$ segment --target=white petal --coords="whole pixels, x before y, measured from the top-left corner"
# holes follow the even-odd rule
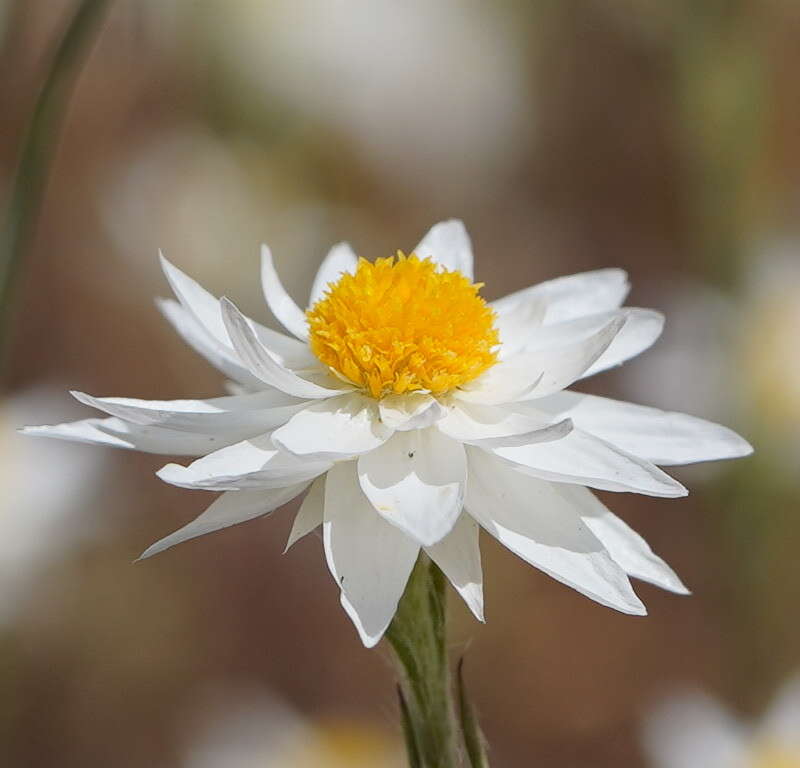
[[[248,320],[227,298],[221,298],[220,304],[224,321],[234,348],[251,373],[263,382],[293,396],[304,399],[319,399],[334,396],[342,393],[342,391],[321,386],[302,378],[275,360],[267,348],[263,346],[257,338]]]
[[[655,768],[735,768],[748,765],[751,750],[750,737],[745,728],[741,725],[715,701],[705,694],[699,692],[669,697],[653,710],[645,723],[644,734],[644,747]]]
[[[432,428],[397,433],[381,447],[360,457],[358,464],[360,486],[378,513],[388,521],[427,547],[442,539],[452,528],[462,509],[466,474],[466,459],[463,446]]]
[[[524,353],[547,349],[555,351],[580,341],[598,332],[615,317],[624,318],[624,323],[613,340],[593,364],[582,374],[581,378],[587,377],[620,364],[637,355],[652,345],[662,332],[664,323],[664,316],[657,311],[635,308],[625,308],[581,317],[541,327],[529,336],[525,345],[520,351]],[[503,359],[511,357],[507,353]]]
[[[268,489],[303,482],[309,482],[330,468],[332,462],[316,460],[301,459],[274,448],[269,435],[243,441],[211,453],[185,467],[174,464],[165,465],[157,474],[164,481],[180,487],[210,490]]]
[[[333,246],[322,263],[316,275],[311,291],[309,303],[310,308],[323,297],[329,285],[339,280],[344,273],[354,274],[357,268],[358,260],[356,255],[348,243],[340,243]]]
[[[220,314],[219,300],[160,255],[162,268],[176,296],[182,304],[200,324],[209,337],[209,341],[231,352],[229,338]],[[293,369],[302,369],[314,363],[315,359],[306,345],[283,334],[251,321],[257,337],[270,351],[279,362]]]
[[[265,385],[247,370],[228,343],[222,344],[206,330],[189,310],[175,300],[169,299],[156,299],[156,304],[161,312],[187,344],[227,377],[253,389],[262,389]]]
[[[542,283],[513,293],[490,304],[499,313],[504,314],[512,310],[520,301],[543,297],[548,304],[544,323],[557,323],[574,318],[618,308],[622,304],[630,288],[625,271],[618,269],[604,269],[562,277]]]
[[[365,646],[372,647],[379,641],[392,619],[419,552],[419,545],[380,517],[362,492],[358,482],[354,462],[344,462],[334,466],[326,478],[323,534],[325,551],[329,569],[341,590],[342,604],[355,625]]]
[[[466,502],[466,509],[486,530],[523,559],[559,581],[604,605],[629,614],[644,615],[646,610],[634,592],[625,573],[583,522],[578,513],[549,483],[525,476],[473,448],[468,448],[469,474]]]
[[[204,512],[192,522],[152,545],[140,556],[140,560],[150,557],[184,541],[266,515],[302,493],[308,483],[304,483],[265,491],[231,491],[224,493]]]
[[[580,514],[584,522],[606,548],[611,556],[629,576],[637,578],[678,594],[690,594],[675,572],[663,560],[653,553],[646,541],[623,521],[615,515],[590,491],[583,487],[562,483],[555,486],[556,490],[570,502]]]
[[[569,434],[557,441],[524,446],[487,448],[493,455],[510,463],[519,471],[527,475],[557,482],[573,483],[603,490],[640,493],[648,495],[672,498],[684,496],[688,493],[683,486],[653,464],[628,453],[613,445],[578,429],[573,429]]]
[[[415,254],[422,259],[429,257],[448,271],[457,271],[461,273],[471,281],[474,280],[472,248],[469,236],[463,223],[459,220],[448,220],[434,225],[423,238],[414,250]]]
[[[523,436],[522,442],[560,439],[572,429],[571,422],[567,419],[554,423],[543,414],[529,413],[513,406],[492,406],[463,402],[456,402],[449,408],[445,417],[435,425],[445,434],[460,442],[475,443],[500,439],[508,442],[509,438]]]
[[[323,523],[325,476],[320,476],[313,482],[297,513],[284,550],[284,554],[300,539],[310,533]]]
[[[274,316],[291,333],[303,341],[308,341],[308,328],[305,314],[297,305],[284,288],[276,271],[270,249],[262,243],[261,250],[261,275],[263,292],[267,303]]]
[[[562,390],[584,374],[608,347],[625,322],[624,317],[614,317],[597,331],[559,347],[525,351],[508,360],[497,363],[480,377],[457,392],[456,396],[458,400],[488,404],[498,404],[521,400],[531,400]]]
[[[661,335],[664,325],[664,316],[659,312],[647,309],[627,308],[623,310],[627,321],[606,350],[583,375],[587,377],[621,364],[648,349]]]
[[[528,299],[520,301],[503,313],[497,313],[495,325],[499,333],[501,345],[498,358],[502,360],[512,357],[526,347],[541,329],[547,309],[545,298],[541,296],[534,296]]]
[[[70,392],[78,401],[112,415],[143,426],[157,426],[187,432],[221,435],[233,442],[262,434],[286,422],[289,418],[307,405],[307,401],[299,401],[276,390],[267,390],[246,395],[197,400],[152,401],[118,397],[98,398],[79,392]]]
[[[399,431],[426,428],[445,416],[448,411],[435,398],[428,394],[418,393],[412,393],[401,395],[392,394],[382,398],[379,402],[379,409],[381,421],[389,428]]]
[[[273,432],[272,438],[275,445],[297,456],[336,459],[358,455],[379,447],[392,435],[392,430],[383,424],[378,417],[378,408],[375,401],[360,394],[348,394],[317,402],[296,414],[283,426]]]
[[[473,518],[467,513],[462,513],[450,533],[437,543],[426,548],[426,552],[447,577],[475,616],[479,621],[484,622],[483,603],[483,581],[479,541],[479,527]]]
[[[19,431],[23,434],[119,448],[149,453],[176,456],[201,456],[227,445],[224,438],[218,435],[195,434],[152,426],[143,426],[129,423],[117,418],[104,419],[95,418],[50,426],[36,426],[26,427]]]
[[[555,418],[571,418],[579,428],[615,445],[624,450],[660,465],[675,465],[745,456],[753,452],[749,443],[728,428],[691,416],[575,392],[565,391],[536,401],[533,406]]]

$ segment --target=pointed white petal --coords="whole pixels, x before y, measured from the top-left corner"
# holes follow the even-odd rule
[[[582,521],[578,513],[549,483],[525,476],[474,448],[468,448],[469,464],[469,478],[466,501],[466,509],[487,531],[520,557],[559,581],[604,605],[629,614],[644,615],[646,610],[634,592],[626,574]]]
[[[459,271],[472,282],[474,278],[472,248],[469,236],[463,223],[459,220],[448,220],[434,225],[423,238],[414,250],[415,254],[422,259],[429,257],[448,271]]]
[[[554,418],[571,418],[579,428],[617,446],[622,449],[659,465],[677,465],[712,460],[734,458],[749,455],[753,450],[750,444],[730,429],[692,416],[575,392],[565,391],[537,401],[533,404],[536,408]]]
[[[518,471],[530,476],[557,482],[573,483],[603,490],[638,493],[669,498],[685,496],[688,492],[682,485],[651,463],[624,451],[611,444],[578,429],[574,429],[558,441],[514,447],[491,447],[486,449],[495,456],[513,465]]]
[[[379,447],[392,435],[392,430],[383,424],[378,417],[378,407],[374,400],[357,393],[344,395],[317,402],[296,414],[283,426],[273,432],[272,438],[275,445],[295,456],[337,459],[358,455]]]
[[[501,345],[498,358],[502,360],[511,358],[525,348],[541,329],[547,309],[546,299],[542,296],[532,296],[513,305],[504,313],[496,313],[495,326],[499,333]]]
[[[211,490],[269,489],[312,480],[329,469],[332,463],[328,461],[302,459],[278,450],[273,446],[270,436],[266,435],[237,443],[214,452],[195,461],[186,467],[170,463],[157,472],[158,477],[168,483],[181,487]]]
[[[322,263],[316,275],[310,294],[309,307],[317,303],[324,295],[329,285],[339,280],[344,273],[354,274],[357,268],[358,258],[348,243],[340,243],[333,246]]]
[[[303,399],[321,399],[341,394],[343,390],[338,390],[320,386],[299,376],[278,362],[258,340],[249,322],[233,303],[222,297],[220,304],[225,324],[231,341],[236,351],[250,372],[264,383],[290,395]]]
[[[399,431],[404,431],[412,429],[421,429],[430,426],[446,415],[447,411],[435,398],[428,394],[416,393],[400,395],[393,394],[383,397],[379,402],[379,409],[381,421],[389,428]]]
[[[323,523],[325,477],[324,474],[313,482],[297,513],[284,550],[284,554],[300,539],[310,533]]]
[[[261,250],[261,275],[263,292],[267,303],[274,316],[285,328],[298,338],[304,341],[308,340],[308,329],[305,314],[297,305],[285,289],[278,276],[270,249],[262,243]]]
[[[200,325],[208,337],[208,342],[231,353],[229,337],[220,314],[219,300],[160,255],[162,268],[177,298]],[[302,369],[314,364],[315,359],[306,345],[299,341],[254,322],[250,321],[260,342],[268,348],[275,359],[293,369]]]
[[[397,433],[379,448],[360,457],[358,464],[358,472],[361,488],[380,515],[426,547],[442,539],[452,528],[462,509],[466,474],[466,459],[463,446],[432,428]]]
[[[559,439],[568,433],[572,428],[571,421],[563,419],[555,423],[543,414],[529,413],[513,406],[492,406],[461,402],[456,402],[448,409],[445,417],[435,425],[445,434],[461,442],[478,444],[484,441],[502,440],[508,443],[510,438],[519,437],[523,443]]]
[[[372,647],[379,641],[392,619],[419,552],[419,545],[380,517],[362,492],[358,482],[354,462],[344,462],[334,466],[326,477],[323,533],[325,553],[329,568],[341,590],[342,604],[356,627],[365,646]]]
[[[752,745],[752,735],[715,701],[703,693],[694,692],[669,697],[651,712],[645,723],[644,734],[644,744],[645,750],[654,768],[730,768],[734,766],[746,766],[750,764]]]
[[[483,603],[483,581],[479,541],[479,527],[473,518],[467,513],[462,513],[448,535],[434,545],[426,548],[426,552],[447,577],[472,612],[479,621],[484,622]]]
[[[140,556],[140,560],[148,558],[184,541],[266,515],[302,493],[308,483],[303,483],[286,487],[263,491],[231,491],[224,493],[204,512],[192,522],[152,545]]]
[[[690,594],[676,574],[661,558],[654,554],[645,540],[605,506],[591,491],[583,487],[562,483],[554,486],[559,493],[578,510],[584,522],[605,547],[611,556],[629,576],[637,578],[678,594]]]
[[[511,294],[492,303],[491,306],[501,315],[513,310],[520,301],[543,297],[548,304],[544,323],[555,323],[620,307],[628,293],[629,287],[626,274],[623,270],[611,268],[576,274],[547,281]]]
[[[522,400],[531,400],[562,390],[584,374],[609,346],[625,322],[624,317],[614,317],[597,331],[559,347],[525,351],[508,360],[497,363],[480,377],[457,392],[456,396],[458,400],[488,404],[499,404]]]
[[[89,444],[101,445],[149,453],[176,456],[202,456],[228,444],[220,435],[195,434],[152,426],[143,426],[129,423],[117,418],[104,419],[94,418],[73,422],[49,426],[34,426],[22,428],[21,433],[32,436],[53,438]]]
[[[98,398],[79,392],[70,392],[78,401],[112,415],[143,426],[156,426],[193,433],[218,434],[233,442],[262,434],[286,422],[289,418],[307,405],[307,401],[299,401],[276,390],[266,390],[250,394],[199,400],[152,401],[118,397]]]
[[[585,378],[619,365],[640,354],[647,349],[660,337],[663,330],[665,319],[662,313],[649,309],[627,308],[623,310],[626,318],[625,324],[606,350],[584,374]]]

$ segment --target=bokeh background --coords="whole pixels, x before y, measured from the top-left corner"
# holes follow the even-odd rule
[[[695,594],[682,598],[638,585],[651,614],[645,620],[616,614],[568,590],[483,538],[488,624],[480,627],[452,600],[454,654],[466,654],[466,673],[498,768],[643,767],[640,731],[658,697],[688,685],[705,689],[744,716],[757,717],[781,682],[800,666],[800,218],[800,5],[794,0],[449,0],[114,0],[80,76],[63,124],[55,161],[2,331],[5,348],[0,429],[0,765],[16,768],[252,768],[402,765],[391,669],[386,650],[364,651],[340,606],[316,537],[281,557],[291,510],[196,541],[134,567],[141,550],[203,510],[210,497],[169,487],[153,477],[160,457],[23,438],[16,427],[89,416],[66,392],[163,398],[219,395],[221,378],[174,335],[152,303],[168,290],[156,264],[158,249],[216,293],[231,295],[249,314],[270,322],[257,290],[258,245],[269,241],[292,294],[305,297],[316,265],[331,244],[347,238],[368,259],[410,248],[433,222],[456,215],[467,222],[488,299],[559,274],[610,266],[628,268],[634,286],[630,303],[667,312],[666,334],[644,357],[587,383],[584,389],[722,421],[748,436],[758,451],[752,459],[677,471],[693,495],[677,502],[615,493],[603,497],[673,565]],[[0,199],[5,205],[35,99],[76,3],[63,0],[0,1]]]

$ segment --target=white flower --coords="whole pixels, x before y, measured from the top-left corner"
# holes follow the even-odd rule
[[[758,724],[751,725],[740,722],[715,700],[700,692],[676,695],[664,701],[651,715],[645,725],[644,744],[655,768],[800,768],[800,677],[796,677],[785,685]]]
[[[178,300],[161,301],[161,309],[185,340],[235,382],[232,396],[206,400],[150,401],[73,394],[82,402],[106,412],[111,417],[25,430],[29,433],[168,454],[201,456],[187,466],[168,464],[157,473],[166,482],[183,487],[224,492],[199,518],[147,549],[145,558],[182,541],[270,513],[308,488],[286,547],[322,524],[325,554],[345,607],[366,646],[377,643],[390,622],[421,548],[438,564],[479,620],[483,620],[482,579],[478,540],[480,526],[529,563],[600,603],[631,615],[647,613],[628,581],[630,575],[678,593],[687,593],[681,581],[635,532],[606,508],[588,488],[671,497],[686,495],[685,487],[656,467],[746,455],[752,448],[732,431],[699,419],[565,390],[578,380],[621,363],[649,347],[662,331],[663,316],[650,310],[620,308],[629,288],[624,271],[607,269],[549,281],[485,305],[473,283],[471,243],[461,221],[448,221],[434,226],[409,257],[360,262],[346,243],[335,246],[323,262],[313,285],[307,314],[284,291],[267,248],[263,248],[262,279],[267,305],[295,339],[247,320],[228,299],[218,300],[164,259],[163,267]]]

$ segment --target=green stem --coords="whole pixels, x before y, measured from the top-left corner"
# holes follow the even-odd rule
[[[446,645],[445,578],[436,565],[423,554],[414,568],[394,619],[385,636],[394,650],[402,675],[401,708],[410,764],[422,768],[459,768],[461,761],[456,725],[451,676]]]
[[[56,145],[59,128],[75,82],[110,0],[83,0],[75,12],[55,52],[44,83],[40,92],[21,148],[19,164],[11,189],[3,227],[0,233],[0,345],[7,339],[12,293],[24,252],[34,229]]]

